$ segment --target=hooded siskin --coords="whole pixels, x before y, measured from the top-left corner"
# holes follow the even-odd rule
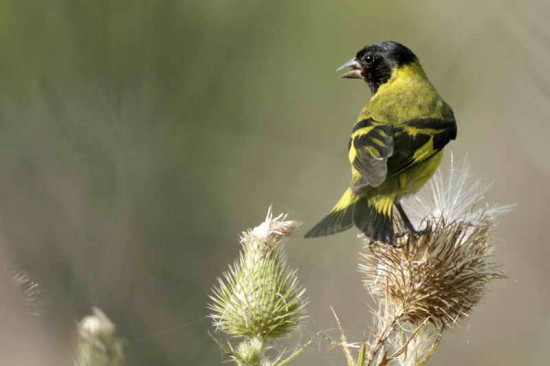
[[[351,164],[352,177],[351,184],[329,214],[308,232],[304,237],[314,237],[330,235],[346,230],[354,225],[372,240],[394,244],[393,209],[397,208],[405,224],[411,231],[415,231],[399,202],[402,197],[415,193],[429,180],[439,166],[444,148],[449,141],[456,138],[457,128],[452,109],[440,96],[427,77],[415,54],[405,46],[395,42],[387,41],[364,47],[352,60],[341,67],[350,69],[343,78],[363,79],[369,86],[373,96],[361,111],[352,131],[348,149],[348,157]]]

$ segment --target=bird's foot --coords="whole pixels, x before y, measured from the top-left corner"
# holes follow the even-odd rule
[[[427,230],[423,229],[425,230],[405,230],[396,234],[396,238],[401,238],[408,235],[412,235],[416,237],[419,237],[425,234]]]

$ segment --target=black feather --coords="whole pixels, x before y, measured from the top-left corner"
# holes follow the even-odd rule
[[[366,199],[362,199],[355,203],[353,213],[353,224],[366,235],[370,239],[390,244],[395,244],[395,235],[393,225],[392,211],[390,211],[390,215],[388,216],[378,212],[375,208],[369,205]]]
[[[369,119],[364,119],[356,123],[353,128],[352,133],[352,134],[358,130],[363,128],[368,127],[372,125],[374,121],[372,118],[367,118]]]
[[[385,181],[387,174],[387,160],[393,153],[393,126],[385,124],[379,124],[367,133],[356,136],[352,142],[357,154],[352,164],[361,173],[361,177],[352,187],[354,193],[358,194],[368,186],[377,187]]]
[[[331,212],[303,236],[306,238],[310,238],[330,235],[338,233],[347,230],[353,226],[353,208],[354,204],[353,204],[341,210]]]
[[[457,130],[456,123],[453,123],[452,127],[434,136],[433,144],[434,148],[438,150],[443,149],[444,146],[452,140],[456,139],[457,135]]]
[[[404,45],[391,41],[386,41],[373,44],[365,47],[357,53],[356,58],[363,66],[365,80],[369,86],[374,95],[380,86],[385,83],[390,79],[392,72],[395,68],[416,62],[418,60],[414,53]],[[366,56],[370,56],[374,61],[368,64],[366,62]]]

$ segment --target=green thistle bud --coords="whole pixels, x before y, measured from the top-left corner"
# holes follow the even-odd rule
[[[237,361],[237,365],[264,365],[263,359],[264,345],[262,341],[257,338],[254,338],[244,341],[239,344],[235,353],[235,360]]]
[[[289,269],[281,247],[281,239],[291,233],[299,224],[295,221],[285,221],[287,216],[283,215],[273,218],[270,209],[266,219],[262,224],[252,230],[244,232],[241,237],[242,251],[240,257],[218,281],[218,286],[213,289],[212,302],[209,307],[212,311],[211,317],[215,326],[230,335],[249,338],[256,338],[261,342],[266,339],[284,336],[290,332],[298,323],[303,316],[303,309],[305,305],[303,298],[304,290],[299,286],[295,270]]]

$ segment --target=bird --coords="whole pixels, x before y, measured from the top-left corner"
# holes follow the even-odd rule
[[[432,176],[440,165],[444,147],[457,137],[457,126],[452,108],[444,101],[428,78],[416,55],[408,47],[393,41],[384,41],[365,46],[349,61],[336,70],[347,69],[342,78],[364,80],[370,89],[371,96],[368,102],[362,109],[352,129],[348,145],[348,159],[351,165],[351,183],[329,214],[304,235],[310,238],[336,234],[355,226],[372,241],[395,245],[397,235],[394,228],[394,207],[398,212],[405,227],[411,234],[421,234],[412,224],[401,203],[403,198],[419,191]]]

